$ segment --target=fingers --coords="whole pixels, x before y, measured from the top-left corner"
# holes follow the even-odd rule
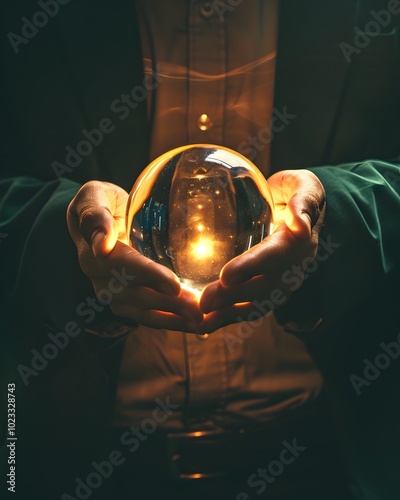
[[[128,286],[124,287],[118,286],[113,289],[112,299],[110,303],[110,308],[114,314],[120,315],[119,308],[127,306],[139,310],[161,310],[167,312],[171,312],[183,316],[189,321],[198,322],[204,318],[197,302],[183,293],[177,297],[158,292],[150,288],[143,286]],[[97,281],[95,287],[96,294],[100,295],[102,290],[107,289],[107,283],[102,281]]]
[[[110,306],[115,315],[132,319],[153,328],[166,328],[174,330],[201,332],[212,331],[228,324],[246,320],[248,315],[255,310],[255,302],[265,300],[274,290],[286,294],[282,282],[282,273],[292,266],[315,254],[319,224],[323,218],[322,213],[325,202],[325,193],[321,183],[314,174],[306,170],[279,172],[268,180],[272,190],[276,209],[274,215],[275,231],[260,243],[231,261],[222,269],[219,282],[209,285],[203,293],[199,304],[194,297],[185,295],[176,276],[168,269],[150,260],[118,239],[121,234],[125,235],[125,208],[128,196],[126,192],[111,184],[94,181],[83,186],[71,203],[68,212],[68,225],[79,250],[82,269],[91,278],[96,290],[107,285],[107,281],[116,268],[122,270],[135,278]]]
[[[145,286],[156,290],[167,295],[178,296],[181,291],[180,283],[176,275],[169,269],[149,259],[134,249],[128,246],[121,241],[117,241],[113,250],[105,257],[101,259],[90,258],[83,253],[81,256],[81,266],[84,273],[94,282],[103,280],[105,282],[111,278],[113,272],[122,272],[135,278],[130,281],[130,286]],[[86,253],[91,252],[87,248]]]
[[[205,313],[207,313],[218,308],[218,301],[221,292],[224,288],[220,281],[218,280],[206,286],[201,295],[199,303],[201,310]]]
[[[154,328],[169,328],[184,331],[196,331],[194,324],[201,322],[203,318],[203,314],[200,310],[195,294],[181,288],[180,284],[175,274],[165,267],[157,264],[118,240],[115,247],[105,259],[91,259],[95,264],[91,277],[96,293],[100,297],[102,289],[112,291],[112,300],[108,303],[111,310],[117,317],[124,317]],[[96,270],[96,277],[92,276]]]
[[[78,248],[80,263],[83,271],[92,281],[103,278],[110,278],[113,269],[119,270],[124,269],[131,275],[135,276],[135,285],[146,285],[167,294],[176,295],[180,294],[180,285],[176,276],[167,268],[152,261],[117,239],[125,230],[125,214],[128,195],[124,190],[115,185],[97,181],[93,181],[85,184],[79,191],[71,203],[68,210],[68,223],[71,233]]]
[[[221,272],[220,278],[221,282],[224,286],[232,286],[249,280],[255,276],[264,275],[268,278],[272,278],[277,274],[281,275],[286,269],[290,267],[298,260],[298,256],[307,255],[314,251],[315,242],[308,240],[300,240],[285,226],[281,226],[280,228],[261,242],[250,249],[241,255],[233,259],[225,265]]]
[[[83,185],[68,207],[67,218],[69,230],[78,250],[79,261],[83,271],[91,280],[99,301],[107,304],[116,316],[128,319],[156,328],[167,328],[180,331],[195,332],[203,318],[196,296],[186,290],[182,290],[177,276],[169,269],[149,259],[126,244],[125,216],[128,194],[116,185],[103,182],[93,181]]]
[[[119,236],[125,233],[125,210],[128,194],[121,188],[115,185],[109,183],[94,181],[87,183],[80,189],[68,208],[68,214],[67,219],[70,232],[76,244],[81,236],[89,246],[96,257],[103,257],[109,254],[114,247]]]
[[[315,256],[318,243],[318,233],[323,222],[325,203],[325,191],[320,181],[312,172],[305,170],[278,172],[268,179],[274,201],[274,232],[257,245],[227,263],[221,271],[219,281],[211,284],[204,290],[200,300],[200,308],[206,315],[200,327],[210,331],[226,325],[243,321],[251,321],[260,317],[260,310],[256,308],[261,304],[265,314],[285,304],[293,293],[303,283],[305,270]]]
[[[123,320],[124,318],[133,319],[145,326],[156,329],[165,329],[190,333],[201,333],[199,328],[197,325],[190,322],[184,317],[172,313],[155,310],[139,310],[133,311],[131,306],[126,305],[119,307],[117,316]]]
[[[251,303],[254,301],[262,301],[263,299],[272,297],[274,298],[268,301],[273,309],[275,301],[282,305],[286,300],[286,296],[289,286],[282,281],[281,277],[277,277],[269,278],[261,274],[242,284],[231,287],[224,287],[217,281],[217,285],[209,287],[203,292],[200,303],[201,310],[206,314],[216,310],[222,309],[236,304]]]
[[[214,311],[206,315],[203,321],[199,326],[199,333],[205,334],[206,333],[211,333],[219,329],[228,325],[245,321],[253,321],[258,319],[263,316],[252,303],[246,303],[244,304],[235,304],[229,307],[216,311]]]
[[[325,193],[322,185],[317,177],[307,170],[278,172],[268,179],[273,195],[275,203],[275,231],[260,243],[226,264],[221,272],[220,278],[223,286],[231,286],[248,280],[255,276],[262,274],[274,274],[274,269],[284,269],[297,261],[299,256],[311,255],[317,242],[318,231],[314,232],[314,228],[323,221],[323,208],[325,204]]]

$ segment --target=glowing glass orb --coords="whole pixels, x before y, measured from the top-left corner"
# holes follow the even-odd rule
[[[130,245],[147,257],[173,271],[186,288],[199,292],[209,283],[218,279],[222,267],[231,259],[263,240],[271,232],[273,203],[269,187],[262,173],[245,157],[225,147],[206,144],[195,144],[174,149],[155,159],[140,175],[132,188],[127,205],[127,233]]]

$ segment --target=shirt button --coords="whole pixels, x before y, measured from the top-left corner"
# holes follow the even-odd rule
[[[200,130],[205,131],[211,128],[213,124],[213,123],[207,114],[203,113],[204,114],[201,114],[198,120],[198,126]]]
[[[207,340],[209,336],[210,335],[206,333],[206,334],[201,335],[197,335],[198,339],[201,340]]]
[[[214,12],[214,7],[212,3],[210,2],[203,2],[200,7],[200,13],[203,17],[203,18],[207,19],[213,16]]]

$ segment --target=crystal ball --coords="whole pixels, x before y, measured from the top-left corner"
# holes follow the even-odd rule
[[[140,175],[134,185],[129,196],[126,215],[127,233],[130,245],[146,257],[168,268],[175,273],[184,287],[199,293],[208,284],[218,279],[221,270],[227,262],[260,242],[272,231],[273,202],[269,187],[263,175],[253,163],[239,153],[225,147],[208,144],[196,144],[181,147],[168,151],[149,164]]]

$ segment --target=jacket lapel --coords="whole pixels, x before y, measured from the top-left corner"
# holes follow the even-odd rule
[[[101,145],[96,150],[100,170],[106,178],[129,189],[138,174],[147,165],[149,152],[149,138],[147,123],[145,93],[143,86],[143,66],[138,22],[134,2],[123,0],[106,1],[102,0],[91,0],[86,2],[71,2],[56,19],[58,23],[66,60],[69,64],[66,73],[84,118],[87,131],[99,127],[99,123],[105,118],[111,119],[110,133],[104,135]],[[131,105],[122,102],[123,95],[129,95],[136,86],[138,99],[131,99]]]
[[[276,134],[272,143],[271,165],[273,171],[285,168],[296,168],[313,165],[319,165],[328,160],[337,122],[341,109],[344,92],[350,78],[349,65],[346,61],[340,48],[340,43],[348,39],[353,32],[356,18],[356,3],[342,0],[334,2],[282,0],[281,4],[275,89],[275,108],[282,112],[286,109],[290,115],[295,115],[282,132]]]

